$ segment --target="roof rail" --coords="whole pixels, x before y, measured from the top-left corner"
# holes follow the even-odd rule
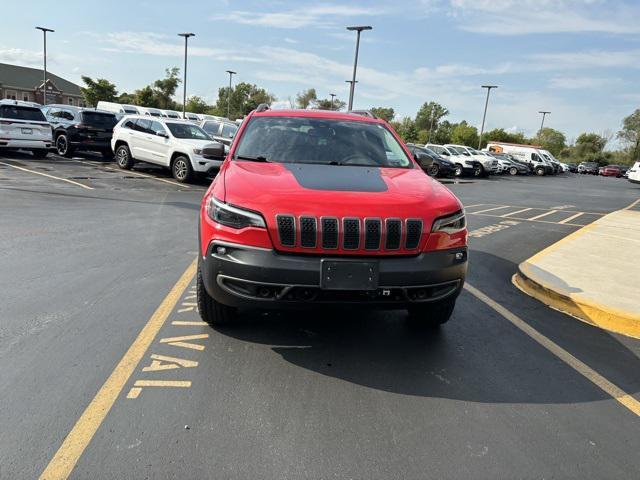
[[[347,113],[363,116],[370,118],[374,118],[374,119],[378,118],[378,117],[368,110],[349,110]]]
[[[266,111],[270,109],[269,105],[267,103],[263,103],[257,106],[256,111],[257,113]]]

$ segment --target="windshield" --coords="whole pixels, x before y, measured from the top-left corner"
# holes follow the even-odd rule
[[[173,118],[180,118],[178,114],[170,112],[169,112],[165,114],[168,116],[166,117]]]
[[[252,119],[241,137],[238,147],[235,152],[235,158],[262,159],[273,162],[385,167],[398,168],[410,168],[412,163],[399,143],[388,129],[382,124],[359,121],[293,117],[260,117]]]
[[[465,149],[458,147],[448,147],[450,148],[456,153],[460,155],[470,156],[470,155]]]
[[[217,135],[219,131],[220,126],[221,122],[211,121],[207,121],[209,122],[205,122],[202,128],[208,133],[212,135]]]
[[[101,128],[112,129],[117,123],[115,115],[111,114],[95,112],[86,111],[82,113],[82,122],[91,126]]]
[[[132,114],[136,114],[138,113],[137,109],[129,107],[124,107],[125,114],[126,113]]]
[[[222,129],[221,136],[227,138],[233,138],[239,127],[234,124],[231,124],[225,123]]]
[[[38,121],[45,122],[46,120],[41,110],[34,107],[28,107],[16,105],[2,105],[0,108],[0,118],[6,118],[18,120],[33,121]]]
[[[166,124],[170,131],[172,135],[176,138],[184,139],[188,139],[211,140],[210,136],[203,130],[199,126],[191,124],[176,123],[168,122]]]

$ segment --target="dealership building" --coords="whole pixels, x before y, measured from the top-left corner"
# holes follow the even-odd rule
[[[0,98],[34,102],[43,104],[43,70],[40,69],[0,63]],[[86,106],[79,86],[54,74],[47,72],[46,96],[47,104],[64,104],[78,106]]]

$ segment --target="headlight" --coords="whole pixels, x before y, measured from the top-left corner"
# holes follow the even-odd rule
[[[252,227],[266,228],[264,220],[260,214],[233,206],[225,203],[211,196],[206,205],[206,210],[209,217],[216,222],[229,227],[239,229],[254,226]]]
[[[194,148],[193,151],[193,153],[197,155],[201,155],[202,153],[202,149],[196,148]]]
[[[450,234],[456,233],[463,230],[466,226],[466,220],[465,215],[463,209],[451,215],[439,218],[434,221],[431,232],[442,232]]]

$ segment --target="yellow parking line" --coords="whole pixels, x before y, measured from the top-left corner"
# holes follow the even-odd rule
[[[493,211],[506,208],[510,208],[510,206],[498,206],[500,207],[495,207],[478,211],[472,212],[469,213],[476,214],[484,213],[486,212]]]
[[[0,162],[0,164],[6,165],[13,168],[23,171],[46,177],[57,180],[72,184],[86,189],[93,190],[93,187],[91,187],[75,181],[59,177],[44,173],[13,165],[9,163],[4,162]]]
[[[640,198],[639,198],[623,209],[623,210],[627,210],[631,209],[637,205],[639,202],[640,204]]]
[[[127,175],[131,174],[132,175],[146,178],[150,178],[158,181],[177,186],[189,189],[190,187],[189,185],[183,184],[173,181],[161,178],[156,177],[152,175],[142,173],[129,170],[128,171],[117,169],[104,165],[102,165],[91,162],[74,159],[72,159],[73,161],[84,164],[93,166],[93,167],[105,169],[111,171],[122,173],[126,172]]]
[[[549,211],[544,213],[527,219],[530,221],[534,221],[539,219],[557,212],[557,210],[551,210]]]
[[[583,215],[582,211],[565,219],[557,223],[561,224],[565,224],[573,220],[578,217]]]
[[[601,375],[567,351],[532,327],[519,317],[493,300],[485,294],[466,282],[464,287],[468,292],[491,308],[511,323],[517,328],[579,373],[617,401],[626,408],[636,415],[640,417],[640,402]]]
[[[509,213],[500,216],[503,218],[518,214],[524,212],[531,210],[533,209],[531,208],[526,208],[519,210]]]
[[[78,420],[39,478],[39,480],[67,480],[77,462],[115,402],[136,367],[188,286],[195,274],[197,262],[195,258],[151,317],[98,392]]]

